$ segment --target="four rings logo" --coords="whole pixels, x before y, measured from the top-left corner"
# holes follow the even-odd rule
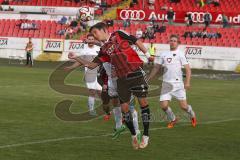
[[[203,12],[187,12],[187,14],[191,14],[191,15],[193,22],[202,23],[204,22],[204,17],[205,13]]]
[[[121,10],[120,13],[120,18],[123,20],[129,19],[132,20],[144,20],[146,16],[145,12],[142,10]]]

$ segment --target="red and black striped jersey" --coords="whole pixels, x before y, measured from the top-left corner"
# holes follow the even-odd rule
[[[128,74],[133,72],[143,65],[143,62],[138,55],[138,53],[131,47],[136,43],[137,39],[137,38],[131,35],[126,34],[122,31],[117,31],[113,33],[112,33],[108,41],[102,46],[98,55],[94,60],[94,62],[102,63],[107,62],[111,63],[115,68],[117,77],[120,78],[127,76]]]

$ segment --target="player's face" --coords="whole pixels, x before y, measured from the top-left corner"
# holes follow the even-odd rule
[[[170,49],[172,50],[176,50],[178,46],[178,39],[174,37],[172,37],[169,42],[170,44]]]
[[[95,41],[95,38],[93,36],[89,36],[87,39],[87,43],[91,46],[94,45]]]
[[[107,38],[105,38],[105,34],[106,34],[103,29],[100,29],[100,30],[96,28],[94,28],[91,32],[98,41],[103,41]]]

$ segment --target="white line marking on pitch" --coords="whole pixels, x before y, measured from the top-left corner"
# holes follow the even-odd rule
[[[16,147],[24,146],[28,145],[41,144],[52,142],[56,142],[68,140],[79,139],[85,139],[99,137],[107,137],[112,135],[112,133],[107,133],[109,134],[99,135],[84,136],[80,137],[71,137],[61,138],[53,139],[49,139],[38,141],[29,142],[13,144],[6,145],[0,146],[0,149]],[[212,121],[200,123],[198,124],[213,124],[225,122],[234,121],[240,120],[240,119],[229,119],[225,120]],[[152,131],[163,129],[169,129],[166,127],[161,127],[159,128],[155,128],[149,129]],[[186,126],[190,125],[188,124],[184,124],[186,125],[179,125],[179,127]],[[125,134],[129,132],[127,132],[122,133]]]

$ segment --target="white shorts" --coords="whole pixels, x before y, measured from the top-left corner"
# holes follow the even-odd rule
[[[102,86],[97,82],[97,76],[95,75],[90,75],[92,76],[86,75],[85,74],[85,79],[84,77],[86,84],[86,86],[88,89],[99,90],[101,91],[102,90]]]
[[[118,96],[117,89],[117,80],[115,79],[109,79],[108,82],[108,93],[110,97],[117,97]]]
[[[167,100],[171,101],[172,97],[176,98],[178,100],[186,100],[186,90],[184,88],[184,84],[181,82],[171,83],[163,82],[161,91],[160,100],[161,101],[167,101]]]

